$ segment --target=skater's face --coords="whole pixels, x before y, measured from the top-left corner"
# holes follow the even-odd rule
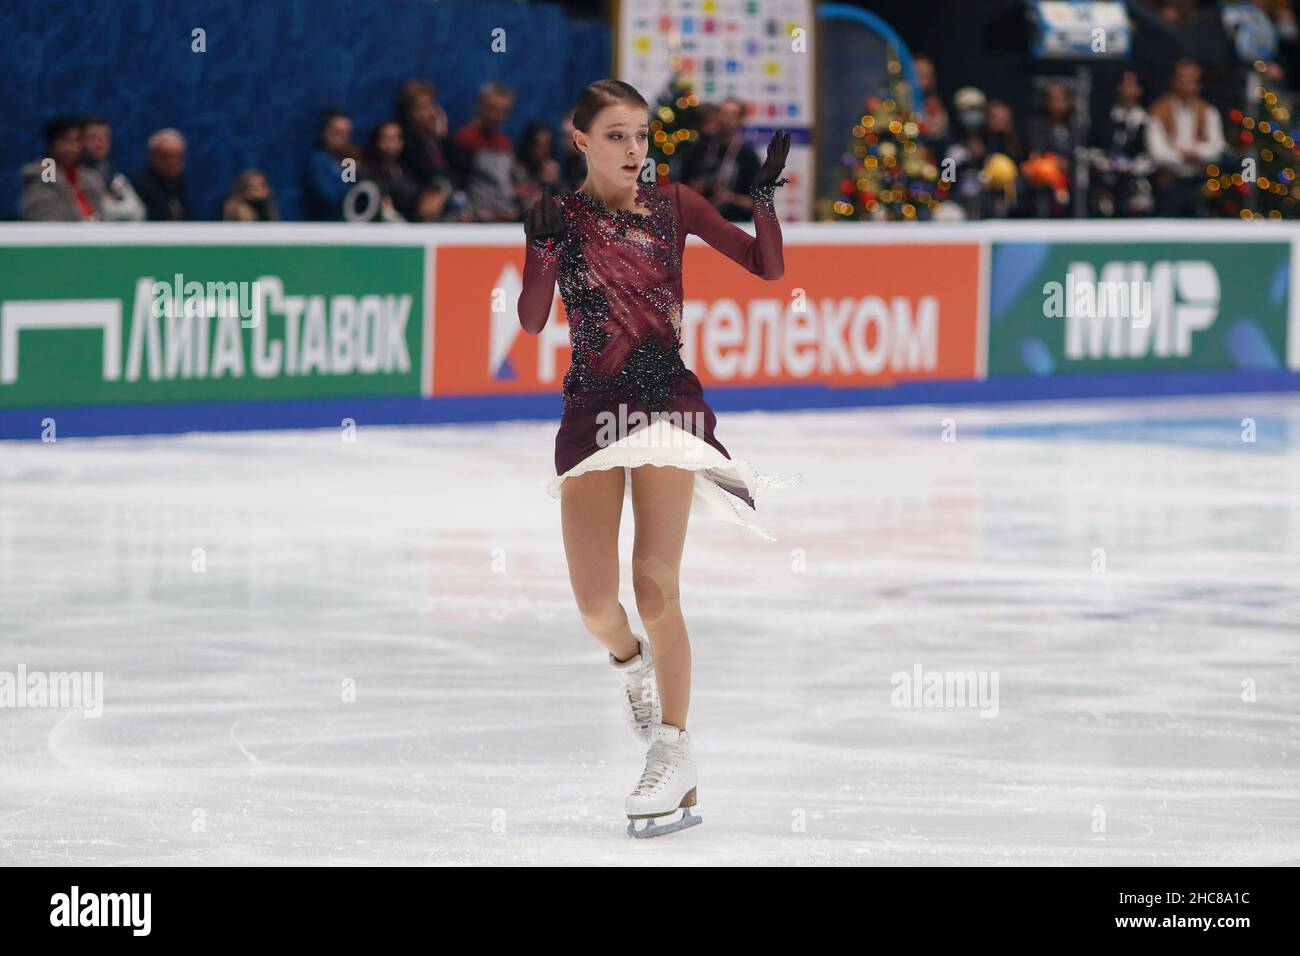
[[[629,185],[635,182],[648,152],[648,114],[646,108],[638,105],[616,102],[605,107],[596,114],[589,131],[575,130],[574,139],[578,148],[585,154],[589,170],[613,184]]]

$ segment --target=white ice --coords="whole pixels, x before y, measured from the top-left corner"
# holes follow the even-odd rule
[[[696,664],[690,727],[697,741],[701,827],[654,841],[627,840],[622,805],[642,762],[617,709],[617,682],[572,606],[555,499],[550,499],[554,422],[396,429],[361,424],[353,443],[330,430],[0,444],[0,670],[103,672],[104,715],[52,708],[0,709],[0,864],[756,864],[1300,864],[1300,398],[1245,396],[720,415],[718,438],[764,473],[803,473],[803,485],[761,497],[759,518],[780,540],[771,544],[736,526],[698,522],[688,532],[682,593]],[[997,716],[968,707],[904,708],[891,704],[891,675],[923,669],[998,675]],[[632,536],[630,507],[624,517],[624,604],[638,626],[627,570]]]

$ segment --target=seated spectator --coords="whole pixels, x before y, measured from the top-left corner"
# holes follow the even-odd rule
[[[457,131],[452,141],[464,157],[467,170],[466,189],[474,220],[482,222],[505,221],[520,221],[523,210],[515,196],[515,157],[510,139],[501,129],[513,106],[514,96],[508,87],[499,83],[487,83],[480,88],[475,116]]]
[[[341,110],[331,109],[323,115],[317,144],[309,158],[305,186],[305,196],[308,218],[317,221],[342,221],[344,199],[357,181],[361,150],[351,141],[353,125],[349,117]],[[346,165],[348,159],[352,161],[351,166]]]
[[[1143,91],[1137,72],[1127,69],[1122,72],[1116,88],[1115,100],[1104,123],[1098,127],[1092,159],[1094,194],[1093,207],[1099,216],[1148,216],[1152,209],[1151,185],[1148,179],[1155,165],[1146,152],[1148,114],[1141,104]]]
[[[243,172],[234,183],[228,196],[223,205],[223,220],[243,222],[268,222],[279,221],[280,217],[271,188],[264,174],[256,169],[248,169]]]
[[[949,130],[949,117],[937,89],[934,63],[929,57],[919,56],[913,60],[921,93],[922,105],[919,137],[922,142],[937,152],[946,147]]]
[[[560,166],[552,154],[552,134],[544,124],[531,123],[525,130],[520,142],[517,153],[516,197],[525,209],[529,207],[541,197],[544,188],[549,186],[553,191],[559,192],[565,188],[561,181]]]
[[[573,110],[569,110],[562,121],[561,130],[561,189],[567,191],[576,190],[586,181],[587,171],[585,156],[576,146],[573,136]]]
[[[404,144],[402,126],[395,120],[386,120],[376,125],[369,138],[364,156],[364,176],[379,187],[381,198],[378,219],[391,222],[410,221],[419,218],[419,206],[422,186],[406,169],[401,161]]]
[[[186,140],[180,132],[170,127],[154,133],[148,140],[149,155],[148,164],[135,181],[135,189],[144,203],[148,221],[186,221],[194,219],[193,210],[183,178],[186,156]]]
[[[956,118],[950,130],[949,141],[943,160],[948,163],[955,177],[951,196],[969,219],[982,218],[986,213],[986,203],[981,175],[989,151],[985,142],[988,118],[988,105],[986,95],[976,87],[968,86],[955,91],[953,102]]]
[[[438,101],[435,86],[423,80],[409,79],[401,86],[395,99],[395,115],[402,129],[403,149],[401,160],[407,175],[424,188],[431,187],[451,194],[461,187],[463,176],[463,160],[449,140],[447,114]]]
[[[1152,104],[1147,131],[1147,149],[1157,168],[1155,176],[1156,213],[1164,217],[1193,217],[1199,213],[1201,187],[1205,178],[1205,166],[1221,156],[1225,148],[1221,118],[1217,110],[1200,97],[1201,69],[1195,61],[1184,59],[1175,65],[1170,91]]]
[[[1004,154],[1018,162],[1024,157],[1024,152],[1016,130],[1012,111],[1009,105],[1000,101],[991,101],[988,105],[985,138],[985,146],[988,152]]]
[[[684,182],[709,199],[723,217],[732,221],[752,220],[753,206],[747,191],[761,164],[755,150],[744,141],[742,133],[747,105],[740,99],[729,97],[718,104],[714,119],[716,132],[705,138],[690,151],[683,162],[681,175]]]
[[[1038,217],[1070,214],[1071,186],[1076,147],[1080,145],[1075,125],[1074,104],[1064,83],[1053,82],[1044,87],[1037,115],[1031,118],[1028,133],[1029,158],[1025,176],[1031,186],[1030,200]]]
[[[47,124],[44,131],[46,156],[27,164],[20,169],[23,185],[20,201],[20,215],[23,220],[43,222],[76,222],[100,219],[103,201],[107,192],[104,182],[95,170],[80,165],[82,122],[78,117],[63,115],[52,118]]]
[[[106,192],[102,205],[102,216],[105,221],[142,221],[145,217],[145,207],[126,176],[111,165],[109,158],[112,146],[111,129],[107,120],[98,116],[84,118],[82,133],[82,165],[97,172],[106,185]]]

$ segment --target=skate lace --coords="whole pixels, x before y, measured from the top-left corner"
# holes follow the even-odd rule
[[[630,685],[627,689],[627,695],[633,716],[638,723],[647,723],[653,721],[653,696],[646,691],[644,686],[635,691]]]
[[[673,756],[667,745],[656,742],[652,744],[647,752],[646,765],[637,787],[638,792],[643,792],[654,788],[660,781],[671,766]]]

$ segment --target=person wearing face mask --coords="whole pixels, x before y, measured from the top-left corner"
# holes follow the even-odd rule
[[[956,124],[950,132],[951,139],[943,157],[944,164],[951,169],[955,177],[952,194],[968,218],[980,218],[984,215],[983,186],[979,175],[989,151],[986,141],[987,99],[982,91],[968,85],[954,93],[953,102]]]
[[[223,205],[223,220],[243,222],[271,222],[281,220],[271,189],[265,175],[258,169],[248,169],[243,172],[234,183],[228,196]]]

